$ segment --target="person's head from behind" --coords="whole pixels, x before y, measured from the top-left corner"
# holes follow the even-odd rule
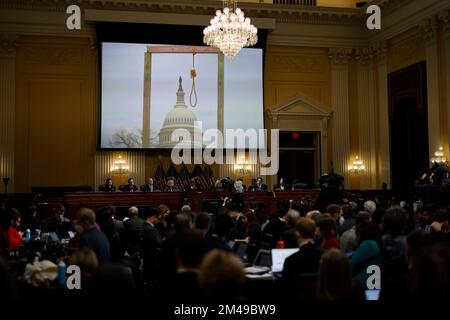
[[[88,248],[80,248],[73,252],[69,259],[70,265],[75,265],[79,267],[82,273],[82,277],[85,279],[90,279],[95,276],[99,269],[99,263],[96,255],[94,251]]]
[[[356,232],[357,243],[359,244],[364,241],[368,240],[372,240],[377,241],[378,239],[378,226],[371,222],[361,222],[363,223],[359,223],[356,225],[355,234]]]
[[[317,221],[321,215],[322,215],[320,211],[316,210],[312,210],[307,213],[305,217],[314,221],[317,222]]]
[[[297,223],[296,228],[296,235],[299,245],[301,245],[308,242],[312,242],[314,240],[316,228],[316,224],[312,219],[304,218],[300,218]]]
[[[359,224],[371,222],[371,218],[372,218],[370,213],[366,211],[359,211],[355,217],[355,225],[359,225]]]
[[[179,213],[175,216],[174,223],[174,227],[175,231],[177,234],[181,234],[188,230],[192,229],[193,226],[192,221],[192,217],[189,213],[183,212],[184,213]]]
[[[339,205],[335,204],[331,204],[327,206],[326,210],[325,214],[326,213],[332,216],[335,220],[337,222],[339,221],[341,214],[341,209]]]
[[[408,235],[406,243],[405,258],[407,265],[410,266],[413,264],[414,257],[422,248],[433,245],[435,241],[431,233],[420,229],[412,232]]]
[[[232,218],[227,214],[220,214],[215,218],[214,223],[214,233],[218,236],[226,240],[228,240],[228,238],[234,226],[234,224]]]
[[[318,226],[320,236],[324,239],[329,239],[337,236],[337,231],[335,218],[328,214],[323,214],[317,221],[317,228]]]
[[[296,225],[300,217],[300,213],[296,210],[293,209],[289,209],[286,215],[286,222],[288,227],[291,228],[295,228]]]
[[[405,210],[399,206],[390,207],[386,212],[383,217],[383,228],[386,233],[393,236],[398,236],[403,234],[407,224],[408,216]]]
[[[266,207],[264,203],[257,203],[255,211],[256,216],[260,225],[263,225],[268,219],[268,214],[266,210]]]
[[[93,210],[92,210],[88,208],[81,208],[78,212],[76,223],[81,229],[80,231],[84,232],[90,229],[95,226],[96,220],[96,216]]]
[[[245,272],[241,261],[234,254],[217,250],[215,250],[206,255],[200,267],[199,278],[199,285],[204,291],[206,295],[214,299],[224,299],[226,300],[239,298],[242,288],[245,283]]]
[[[409,274],[408,282],[409,296],[414,300],[420,301],[424,300],[429,301],[444,301],[450,299],[450,250],[447,246],[435,245],[433,246],[427,246],[422,248],[414,255]]]
[[[375,212],[376,208],[376,203],[374,201],[370,200],[369,200],[365,202],[364,203],[364,210],[365,210],[371,214],[373,214]]]
[[[54,217],[60,220],[62,220],[64,217],[65,212],[65,208],[62,204],[58,203],[58,205],[57,203],[53,209]]]
[[[432,219],[432,228],[434,231],[438,231],[447,232],[449,228],[449,224],[450,216],[449,211],[446,209],[439,209],[433,214]]]
[[[130,218],[137,217],[139,212],[138,208],[134,206],[133,206],[128,209],[128,214]]]
[[[185,232],[179,237],[176,250],[176,255],[179,267],[179,270],[198,269],[202,261],[203,257],[205,253],[205,242],[203,234],[198,230],[193,229]]]
[[[160,211],[154,208],[150,207],[144,210],[142,218],[148,222],[154,225],[158,223],[160,219]]]
[[[326,300],[347,300],[352,298],[352,271],[350,263],[346,255],[337,249],[330,249],[323,254],[321,258],[319,270],[319,299]]]
[[[204,212],[201,212],[197,214],[195,220],[195,229],[196,229],[202,233],[204,237],[209,232],[211,225],[211,218],[209,214]]]
[[[134,186],[134,179],[133,178],[129,178],[127,182],[129,183],[127,184],[131,187]]]
[[[353,206],[349,204],[346,204],[342,206],[342,215],[345,220],[353,219],[354,217],[354,210]]]

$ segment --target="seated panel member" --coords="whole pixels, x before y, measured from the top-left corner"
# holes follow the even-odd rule
[[[262,177],[258,177],[255,185],[254,186],[254,191],[267,191],[267,185],[264,184],[263,181]]]
[[[106,192],[114,192],[116,191],[116,187],[113,184],[113,182],[111,178],[107,178],[104,185],[100,186],[99,191]]]
[[[138,188],[135,184],[134,186],[134,180],[133,178],[129,178],[128,181],[128,183],[123,189],[124,192],[135,192],[139,189]]]
[[[274,191],[278,191],[291,190],[291,188],[287,183],[286,178],[282,178],[284,177],[280,178],[279,183],[275,184],[273,188]]]
[[[175,183],[175,179],[173,177],[169,177],[167,180],[166,184],[164,188],[164,192],[176,192],[181,191]]]
[[[151,192],[160,191],[160,190],[157,185],[154,184],[154,179],[150,177],[148,179],[146,184],[141,186],[141,191],[146,192]]]

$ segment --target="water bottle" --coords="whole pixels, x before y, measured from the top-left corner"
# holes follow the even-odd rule
[[[66,265],[64,261],[65,260],[61,260],[58,265],[58,275],[57,279],[58,283],[59,286],[64,287],[66,286]]]
[[[26,229],[25,234],[25,240],[30,241],[31,239],[31,233],[30,229]]]

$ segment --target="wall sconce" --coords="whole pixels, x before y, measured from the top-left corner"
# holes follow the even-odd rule
[[[365,166],[362,160],[360,160],[358,156],[356,156],[354,161],[353,161],[352,165],[349,166],[349,173],[353,175],[361,175],[365,174],[365,170],[366,170]]]
[[[444,163],[446,162],[446,158],[444,156],[443,147],[440,147],[439,150],[434,153],[434,157],[431,158],[431,162],[434,164],[439,164]]]
[[[118,159],[114,160],[114,164],[111,169],[112,172],[120,175],[128,173],[129,169],[129,167],[126,162],[122,157],[120,153],[117,158]]]
[[[238,173],[242,175],[249,174],[251,171],[251,166],[250,166],[248,161],[247,160],[246,161],[244,156],[243,155],[240,159],[236,160],[234,167],[234,170]]]

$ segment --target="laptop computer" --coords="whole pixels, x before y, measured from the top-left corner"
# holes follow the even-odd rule
[[[272,273],[276,275],[281,275],[283,271],[284,263],[286,259],[286,258],[299,251],[299,248],[290,248],[286,249],[272,249],[271,251],[272,265],[271,264]]]
[[[256,275],[268,273],[271,269],[272,262],[271,255],[271,250],[266,250],[260,249],[262,250],[259,250],[256,256],[253,265],[244,269],[247,274],[253,275]]]

